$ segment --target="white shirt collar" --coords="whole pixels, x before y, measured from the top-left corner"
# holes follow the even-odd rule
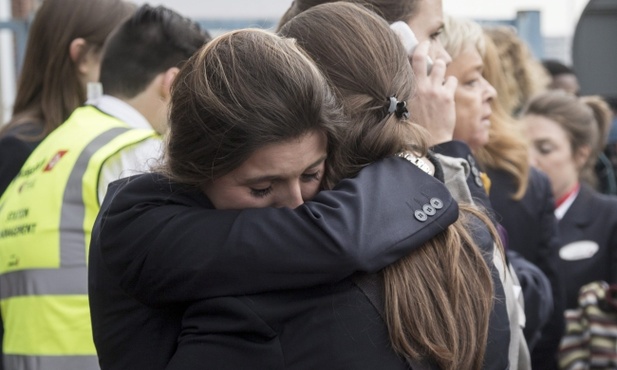
[[[575,200],[580,191],[580,187],[579,189],[568,196],[568,197],[560,206],[555,209],[554,213],[557,220],[561,220]]]
[[[119,99],[109,95],[103,95],[94,99],[89,99],[86,103],[86,105],[91,105],[97,108],[103,112],[112,116],[124,122],[132,128],[143,129],[153,129],[152,127],[145,117],[134,108],[127,103]]]

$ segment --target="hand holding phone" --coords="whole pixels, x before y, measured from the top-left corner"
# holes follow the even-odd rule
[[[400,39],[409,57],[412,56],[419,42],[418,42],[417,38],[412,30],[406,22],[398,21],[391,24],[390,27]],[[427,74],[431,73],[433,62],[431,58],[427,56]]]

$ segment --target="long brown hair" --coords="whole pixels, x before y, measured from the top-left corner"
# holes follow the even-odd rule
[[[247,29],[230,32],[215,38],[191,57],[181,69],[172,86],[170,114],[170,127],[162,172],[174,181],[192,186],[201,187],[237,168],[257,149],[266,145],[294,139],[313,131],[323,132],[328,136],[329,148],[337,145],[337,133],[343,117],[335,97],[328,87],[326,80],[309,57],[292,41],[262,30]]]
[[[44,137],[64,122],[75,109],[86,101],[86,91],[79,78],[76,63],[69,57],[69,49],[72,41],[82,37],[87,43],[87,49],[82,51],[82,58],[88,51],[99,53],[107,37],[116,26],[131,15],[135,8],[133,4],[120,0],[45,0],[37,12],[30,30],[22,69],[18,83],[12,118],[0,132],[0,136],[17,125],[28,122],[35,122],[41,125],[43,132],[35,137],[22,137],[27,140],[37,140]]]
[[[423,129],[406,119],[387,112],[386,105],[389,96],[408,101],[413,98],[413,74],[402,46],[385,21],[373,13],[353,4],[336,3],[317,6],[290,20],[280,31],[283,36],[292,37],[311,55],[330,81],[342,102],[349,120],[343,142],[335,149],[343,154],[336,157],[339,163],[328,162],[333,169],[329,184],[335,183],[341,178],[355,175],[363,166],[406,148],[411,148],[419,154],[425,153],[426,147]],[[489,318],[493,296],[492,281],[487,264],[469,232],[481,226],[487,233],[490,223],[484,215],[468,206],[461,205],[461,216],[459,220],[421,248],[383,270],[385,289],[386,321],[393,347],[400,355],[416,359],[431,359],[443,369],[481,369],[486,345]],[[469,221],[483,219],[484,225]]]

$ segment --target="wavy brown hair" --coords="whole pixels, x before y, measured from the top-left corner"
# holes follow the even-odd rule
[[[37,12],[30,30],[22,70],[18,81],[12,119],[0,132],[0,136],[21,124],[35,122],[41,125],[43,132],[35,137],[22,137],[26,140],[40,140],[64,122],[74,110],[86,101],[86,90],[79,78],[76,64],[69,55],[69,49],[72,41],[78,38],[84,38],[88,46],[82,52],[81,58],[88,52],[100,53],[106,39],[113,29],[132,14],[136,8],[133,4],[120,0],[45,0]]]
[[[328,184],[333,184],[344,177],[354,176],[362,167],[382,158],[410,148],[422,155],[427,150],[423,128],[386,111],[387,96],[396,96],[398,100],[408,101],[413,98],[413,74],[402,46],[385,21],[375,14],[357,5],[339,2],[317,6],[293,18],[279,31],[283,36],[295,38],[325,73],[343,104],[349,122],[343,142],[335,150],[343,153],[329,163],[332,169]],[[458,221],[420,248],[384,270],[386,320],[392,345],[399,354],[405,357],[434,361],[442,369],[481,369],[487,340],[488,322],[493,300],[492,279],[485,259],[471,234],[473,230],[494,231],[487,217],[469,206],[460,205],[461,215]]]
[[[262,30],[246,29],[229,32],[216,38],[203,47],[186,62],[175,79],[171,91],[170,124],[163,164],[160,171],[176,182],[192,186],[200,187],[234,170],[247,160],[254,151],[266,145],[294,139],[315,131],[322,132],[328,136],[329,148],[337,145],[337,133],[343,121],[340,108],[324,77],[309,57],[293,41]]]

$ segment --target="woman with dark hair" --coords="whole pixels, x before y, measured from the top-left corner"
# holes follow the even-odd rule
[[[28,41],[22,69],[18,83],[12,118],[0,131],[0,196],[17,174],[32,151],[48,134],[65,121],[75,109],[85,103],[87,83],[98,81],[100,64],[101,50],[107,37],[116,26],[131,15],[135,8],[131,3],[120,0],[46,0],[41,5],[30,28]]]
[[[384,270],[383,274],[364,277],[309,289],[241,296],[207,299],[190,305],[184,316],[178,349],[167,369],[197,368],[206,363],[215,367],[292,368],[370,369],[426,366],[445,369],[480,369],[483,365],[493,293],[490,271],[469,230],[492,247],[493,238],[486,228],[488,218],[472,208],[462,205],[461,219],[413,253]],[[413,95],[412,72],[400,42],[379,17],[363,8],[349,4],[338,3],[318,6],[296,17],[281,29],[282,34],[292,36],[317,60],[342,100],[348,122],[341,126],[340,142],[330,150],[325,184],[336,184],[343,178],[352,176],[371,163],[402,151],[415,160],[427,150],[423,130],[410,122],[405,102]],[[256,54],[236,40],[237,47],[229,51],[212,46],[192,59],[193,70],[184,70],[186,86],[176,84],[175,97],[182,105],[172,107],[185,115],[188,107],[203,106],[210,87],[222,84],[193,79],[194,70],[213,70],[211,60],[216,61],[217,69],[233,70],[238,68],[254,74],[248,66]],[[414,214],[415,219],[426,220],[442,207],[439,201],[433,201]],[[228,317],[237,317],[243,325],[226,327],[221,323]],[[228,89],[246,91],[240,79],[224,86]],[[192,119],[202,125],[209,121],[203,111]],[[316,41],[334,35],[329,44]],[[383,65],[378,72],[373,71],[373,65]],[[190,152],[185,145],[176,152]],[[327,55],[336,59],[339,63],[331,63]],[[366,317],[373,317],[370,326],[365,321]],[[203,91],[199,97],[192,91]]]
[[[383,114],[379,107],[383,105],[382,96],[394,96],[405,101],[412,101],[414,94],[414,79],[406,55],[395,35],[389,30],[385,22],[372,13],[350,4],[337,3],[314,7],[290,20],[278,31],[281,35],[294,38],[309,54],[328,78],[338,96],[349,119],[344,139],[338,147],[341,154],[329,163],[332,169],[330,182],[335,183],[342,177],[353,176],[358,169],[408,143],[415,143],[419,152],[426,152],[429,137],[424,129],[405,116]],[[427,360],[441,368],[477,368],[483,365],[484,356],[478,347],[472,346],[486,333],[477,325],[483,321],[488,326],[488,311],[472,313],[474,302],[461,300],[456,303],[448,300],[458,294],[493,294],[475,292],[467,278],[478,278],[468,272],[478,251],[471,234],[463,237],[463,245],[455,240],[462,235],[457,223],[449,228],[456,239],[446,241],[453,254],[446,253],[435,243],[407,256],[383,270],[383,276],[371,278],[382,279],[385,287],[385,316],[391,340],[396,352],[406,358]],[[492,263],[491,246],[483,250],[488,263]],[[469,217],[470,209],[459,202],[463,214]],[[471,229],[481,234],[481,228],[477,224]],[[452,321],[436,319],[449,316]],[[450,337],[451,342],[442,340]]]
[[[159,173],[137,176],[111,185],[92,233],[89,267],[89,293],[95,342],[102,368],[165,368],[176,348],[183,315],[188,304],[196,302],[186,314],[187,319],[205,309],[208,319],[195,331],[208,333],[206,350],[191,345],[190,331],[181,335],[182,352],[196,350],[199,358],[215,352],[214,360],[224,366],[275,368],[280,365],[278,338],[264,339],[272,334],[252,310],[244,295],[265,301],[277,320],[288,316],[296,326],[285,333],[299,333],[309,319],[312,306],[326,314],[319,328],[338,331],[350,321],[361,340],[364,357],[339,359],[342,367],[351,362],[374,368],[382,364],[404,367],[404,362],[392,352],[382,320],[368,326],[360,325],[368,315],[379,316],[365,296],[346,278],[357,271],[374,272],[419,247],[457,219],[457,206],[441,182],[400,158],[387,158],[362,170],[355,178],[342,180],[333,190],[317,193],[330,170],[325,160],[335,160],[345,118],[317,67],[293,42],[262,31],[244,30],[221,36],[196,54],[174,79],[169,137],[164,166]],[[241,356],[227,357],[223,351],[234,335],[240,335]],[[343,322],[329,309],[333,303],[349,314]],[[472,295],[489,306],[493,298],[489,295]],[[325,345],[328,330],[311,343]],[[349,335],[331,339],[349,347]],[[483,291],[491,288],[490,279],[476,286]],[[483,277],[483,260],[473,270]],[[425,161],[421,167],[431,172],[431,164]],[[416,148],[410,143],[395,150]],[[482,313],[487,307],[481,305],[474,312]],[[210,332],[208,325],[222,325]],[[362,305],[349,313],[350,305]],[[385,344],[373,349],[375,341]],[[410,152],[405,156],[419,160]],[[257,355],[260,362],[249,361]]]
[[[411,291],[424,293],[424,299],[415,299],[406,287],[417,280],[414,274],[393,278],[389,295],[406,300],[402,305],[388,299],[393,339],[403,359],[392,350],[387,327],[379,315],[382,310],[379,277],[370,281],[377,286],[377,294],[363,295],[365,284],[347,279],[350,263],[319,265],[320,243],[333,244],[350,226],[359,251],[370,241],[383,245],[384,235],[423,225],[425,231],[434,226],[445,229],[442,196],[430,196],[444,184],[402,184],[405,174],[383,178],[368,198],[363,186],[368,174],[390,163],[390,159],[368,166],[371,162],[408,148],[404,155],[415,161],[426,151],[420,129],[410,126],[404,101],[412,96],[411,69],[400,43],[377,16],[362,11],[354,16],[364,16],[385,35],[385,48],[396,55],[394,69],[376,78],[383,88],[389,72],[404,79],[392,85],[393,93],[369,111],[363,123],[367,136],[355,132],[345,146],[338,145],[341,135],[330,135],[326,176],[330,184],[363,168],[354,180],[343,180],[331,191],[324,191],[293,211],[288,209],[233,212],[218,209],[207,218],[202,208],[294,205],[298,202],[278,203],[292,179],[313,168],[302,166],[290,176],[256,176],[265,183],[244,182],[244,172],[262,161],[269,148],[280,146],[262,125],[265,116],[279,124],[295,121],[278,112],[306,100],[291,87],[276,85],[295,78],[269,78],[269,72],[289,73],[291,54],[282,66],[273,52],[287,53],[289,40],[277,41],[274,49],[271,40],[243,31],[222,37],[196,55],[176,80],[170,139],[165,176],[144,176],[117,183],[103,208],[93,234],[91,268],[91,303],[99,307],[98,321],[117,324],[104,335],[117,341],[110,368],[128,363],[129,354],[158,343],[159,350],[151,356],[136,355],[132,367],[160,368],[166,364],[178,338],[177,320],[188,303],[194,302],[186,312],[179,347],[169,368],[201,367],[205,362],[214,367],[251,368],[407,368],[404,357],[413,363],[426,362],[445,368],[477,368],[483,364],[488,317],[493,301],[492,282],[481,252],[463,226],[471,210],[463,212],[461,222],[422,247],[423,253],[416,255],[424,268],[411,269],[428,272],[416,281],[424,281]],[[259,228],[256,234],[241,232],[243,223],[231,222],[261,215],[254,225],[276,212],[288,218]],[[476,218],[470,217],[475,238],[492,248],[493,238]],[[390,211],[404,212],[377,225],[366,221],[387,204]],[[418,321],[391,313],[417,304],[427,316]],[[165,326],[164,331],[136,330],[141,316]],[[414,249],[440,232],[433,230],[414,234]],[[415,265],[412,256],[392,272],[393,276]],[[307,216],[314,229],[308,235],[298,215]],[[336,226],[337,231],[324,238],[318,228]],[[275,142],[262,148],[247,143],[263,141],[268,136]],[[381,194],[368,210],[353,204],[368,205],[377,190]],[[243,162],[227,154],[231,151],[247,154]],[[327,269],[317,274],[315,269],[338,268],[338,279]],[[491,355],[507,360],[506,352],[495,350]],[[393,196],[406,188],[405,202]],[[264,240],[262,249],[250,247],[258,239]],[[351,148],[355,139],[363,143],[357,152]],[[111,283],[99,272],[113,271]],[[211,162],[220,147],[222,159]],[[378,269],[355,267],[353,271],[374,271]],[[233,138],[249,127],[251,134]],[[380,121],[387,127],[380,140]],[[418,181],[427,177],[417,168]],[[408,217],[408,224],[391,225]],[[373,139],[379,150],[371,152]],[[330,261],[342,253],[331,253]],[[444,328],[433,330],[445,320]],[[436,264],[428,267],[421,259]],[[115,299],[123,304],[107,304]],[[340,130],[352,128],[341,124]],[[436,309],[435,302],[445,303]]]
[[[455,111],[454,92],[458,91],[455,77],[440,74],[444,65],[450,63],[452,59],[445,49],[439,36],[443,32],[444,24],[441,0],[423,0],[409,1],[397,0],[373,1],[347,0],[365,6],[374,11],[389,23],[401,22],[409,26],[416,37],[421,43],[410,58],[414,72],[415,95],[409,102],[411,120],[423,127],[429,132],[428,141],[446,173],[445,180],[450,190],[459,201],[471,202],[487,208],[490,215],[494,214],[484,186],[474,155],[466,143],[452,139],[457,114],[465,111],[462,106],[459,113]],[[512,286],[514,280],[508,276],[495,286],[498,303],[493,313],[492,322],[490,326],[493,336],[503,336],[508,331],[512,336],[510,362],[520,357],[518,341],[525,342],[516,317],[519,308]],[[316,5],[333,2],[332,0],[295,0],[280,21],[279,28],[283,27],[289,20]],[[494,355],[500,350],[488,351],[486,365],[498,368],[507,366],[508,359]],[[426,55],[435,60],[435,67],[426,75]],[[507,304],[511,319],[501,322]],[[501,258],[496,258],[496,266],[500,264]],[[493,341],[493,346],[505,342]],[[507,272],[498,276],[503,277],[511,272]],[[460,179],[466,180],[467,184],[461,183]],[[500,232],[504,229],[498,224]]]

